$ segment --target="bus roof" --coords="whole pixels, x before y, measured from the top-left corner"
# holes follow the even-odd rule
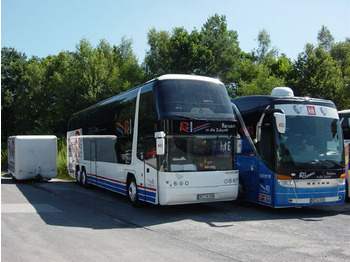
[[[347,110],[338,111],[338,114],[344,116],[348,116],[349,115],[350,117],[350,109],[345,109]]]
[[[231,99],[231,102],[235,104],[239,109],[241,111],[248,111],[257,110],[258,108],[265,109],[267,105],[277,104],[290,103],[288,104],[295,103],[300,104],[305,103],[325,105],[335,108],[335,106],[333,102],[329,100],[315,98],[287,96],[283,97],[278,96],[258,95],[253,96],[245,96]]]
[[[155,80],[163,81],[164,80],[194,80],[210,82],[215,83],[222,84],[222,83],[219,79],[203,76],[194,75],[176,74],[168,74],[155,78]]]

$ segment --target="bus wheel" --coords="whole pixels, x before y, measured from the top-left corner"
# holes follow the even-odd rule
[[[85,169],[83,169],[83,171],[81,173],[80,178],[80,182],[83,187],[87,187],[88,183],[87,185],[87,178]]]
[[[78,184],[80,184],[81,178],[81,176],[79,170],[76,170],[75,177]]]
[[[128,180],[127,187],[127,195],[130,202],[133,207],[137,207],[139,206],[138,193],[136,181],[134,177],[135,176],[131,176],[130,180],[129,178]]]
[[[239,181],[238,195],[236,200],[234,200],[234,203],[238,205],[242,205],[244,204],[246,200],[245,199],[245,188],[240,178]]]

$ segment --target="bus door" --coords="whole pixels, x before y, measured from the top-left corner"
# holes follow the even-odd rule
[[[256,202],[257,200],[257,194],[256,196],[257,188],[257,177],[256,179],[257,173],[257,158],[253,153],[249,153],[245,152],[246,153],[237,155],[237,168],[239,169],[239,173],[241,181],[244,187],[245,197],[246,200]],[[242,152],[245,148],[245,146],[242,146],[243,149]],[[246,141],[242,141],[244,145]]]
[[[144,162],[144,183],[143,199],[147,202],[153,203],[156,204],[158,203],[157,191],[158,185],[158,180],[157,161],[158,157],[156,153],[156,139],[153,137],[145,137],[144,144],[145,148],[144,153],[145,151]]]
[[[273,205],[273,188],[274,174],[271,170],[273,170],[274,160],[274,145],[273,128],[274,126],[272,120],[274,115],[270,114],[265,114],[267,115],[263,115],[258,124],[257,133],[257,142],[256,146],[259,154],[262,158],[258,157],[257,170],[257,184],[258,202],[265,205]]]
[[[265,163],[260,159],[258,159],[258,182],[258,202],[265,205],[273,205],[273,184],[274,174],[270,169],[266,167]]]

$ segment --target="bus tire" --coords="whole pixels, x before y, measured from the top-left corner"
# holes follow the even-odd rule
[[[83,168],[81,173],[80,176],[80,182],[82,186],[86,188],[88,185],[87,181],[87,177],[85,168]]]
[[[240,177],[239,182],[238,195],[236,199],[235,201],[234,199],[234,203],[238,205],[244,205],[246,201],[245,198],[245,188],[243,183]]]
[[[77,169],[75,174],[75,178],[77,182],[77,184],[79,184],[80,186],[81,176],[79,170]]]
[[[134,176],[132,175],[128,178],[127,187],[127,195],[128,199],[133,207],[139,207],[138,191],[136,181]]]

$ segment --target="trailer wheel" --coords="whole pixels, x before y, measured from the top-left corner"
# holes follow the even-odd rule
[[[128,180],[127,187],[127,196],[133,207],[137,207],[139,206],[138,191],[136,181],[134,176],[132,174],[131,176]]]

